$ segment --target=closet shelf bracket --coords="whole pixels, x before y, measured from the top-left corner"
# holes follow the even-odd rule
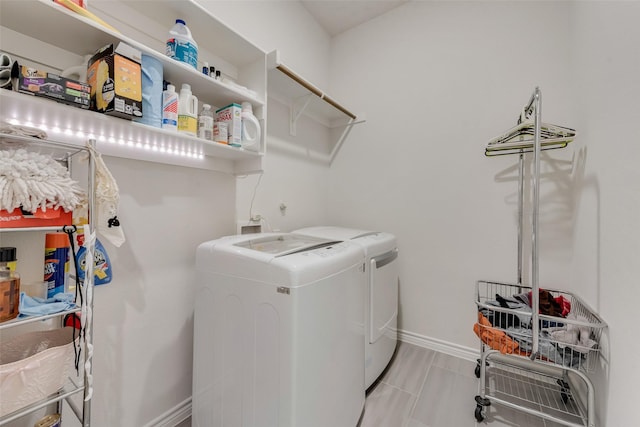
[[[296,136],[297,132],[297,128],[296,125],[298,120],[308,106],[312,99],[314,94],[310,93],[291,100],[290,109],[290,136]]]
[[[331,151],[329,155],[331,163],[348,135],[353,125],[366,122],[363,115],[356,115],[316,86],[301,76],[281,62],[278,51],[274,50],[267,55],[268,81],[268,94],[271,98],[289,106],[289,132],[291,136],[297,136],[299,129],[299,120],[303,115],[328,129],[333,141]]]

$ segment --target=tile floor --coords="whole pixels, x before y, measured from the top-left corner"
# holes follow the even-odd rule
[[[399,341],[397,350],[390,364],[379,380],[367,392],[364,413],[358,427],[480,427],[484,426],[495,427],[560,427],[559,424],[543,420],[520,411],[494,405],[487,410],[486,419],[481,423],[476,422],[474,415],[475,405],[474,397],[478,394],[479,382],[474,373],[476,362],[459,358]],[[177,427],[191,427],[191,420],[186,420]]]
[[[478,394],[479,382],[474,373],[476,363],[406,343],[400,342],[390,365],[378,381],[367,392],[364,415],[358,427],[473,427],[486,425],[493,427],[558,427],[559,425],[518,411],[503,407],[493,406],[487,412],[485,421],[477,423],[474,416],[475,404],[474,397]]]

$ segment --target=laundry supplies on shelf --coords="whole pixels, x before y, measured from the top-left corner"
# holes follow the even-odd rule
[[[191,34],[190,30],[183,19],[176,19],[175,24],[169,32],[169,37],[166,43],[166,55],[174,59],[186,63],[197,69],[198,51],[198,46]]]
[[[1,247],[0,252],[0,322],[12,319],[18,316],[18,312],[20,285],[20,278],[15,270],[15,266],[17,258],[15,247]]]
[[[117,47],[112,44],[107,45],[97,51],[89,62],[87,77],[88,82],[91,87],[91,109],[96,111],[126,119],[131,119],[135,117],[142,117],[143,113],[142,97],[141,64],[141,52],[134,49],[124,43],[119,43]]]
[[[179,98],[174,85],[169,84],[163,93],[162,102],[162,128],[170,131],[177,132],[178,127],[178,104]]]
[[[213,138],[214,114],[209,104],[203,104],[203,109],[202,109],[198,118],[198,137],[204,139],[211,141]]]
[[[236,103],[232,103],[216,111],[217,121],[222,123],[226,123],[227,127],[227,141],[230,146],[241,147],[242,143],[242,106]]]
[[[198,98],[192,94],[190,84],[183,84],[179,94],[178,107],[178,132],[180,132],[192,136],[197,136],[197,125],[198,115],[197,111],[198,105]]]
[[[242,102],[241,118],[242,124],[241,136],[242,142],[241,141],[242,148],[254,151],[259,151],[260,147],[260,137],[261,129],[259,121],[253,114],[251,102]]]

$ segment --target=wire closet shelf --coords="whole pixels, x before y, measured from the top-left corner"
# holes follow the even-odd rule
[[[536,87],[528,103],[524,106],[516,126],[488,142],[485,149],[485,156],[519,154],[518,189],[518,260],[517,283],[511,284],[480,280],[476,282],[475,302],[478,310],[478,323],[473,327],[481,342],[481,355],[474,374],[480,379],[480,394],[475,397],[475,419],[481,423],[488,415],[488,408],[494,403],[567,426],[595,427],[594,388],[587,374],[594,371],[600,352],[600,340],[607,323],[577,295],[562,290],[539,288],[539,246],[540,152],[546,150],[565,148],[576,136],[575,129],[543,123],[541,119],[541,90]],[[524,200],[524,155],[533,152],[531,179],[532,196],[531,210],[531,286],[523,284],[522,271],[524,252],[523,244]]]

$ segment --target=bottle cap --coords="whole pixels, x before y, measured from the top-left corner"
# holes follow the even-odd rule
[[[168,85],[167,86],[167,90],[170,92],[175,92],[175,86],[170,84]]]
[[[181,90],[184,90],[191,91],[191,87],[190,84],[183,83],[182,86]]]
[[[208,104],[203,104],[203,109],[209,109],[212,107]]]
[[[70,245],[67,234],[63,232],[64,233],[47,233],[45,237],[45,248],[60,248],[69,247]]]
[[[175,23],[177,24],[180,23],[178,24],[186,25],[185,21],[181,19],[176,19]]]
[[[16,249],[15,247],[1,247],[0,250],[0,262],[8,262],[15,261],[17,260]]]
[[[249,102],[242,102],[241,107],[242,105],[242,112],[247,112],[252,113],[252,104]]]

